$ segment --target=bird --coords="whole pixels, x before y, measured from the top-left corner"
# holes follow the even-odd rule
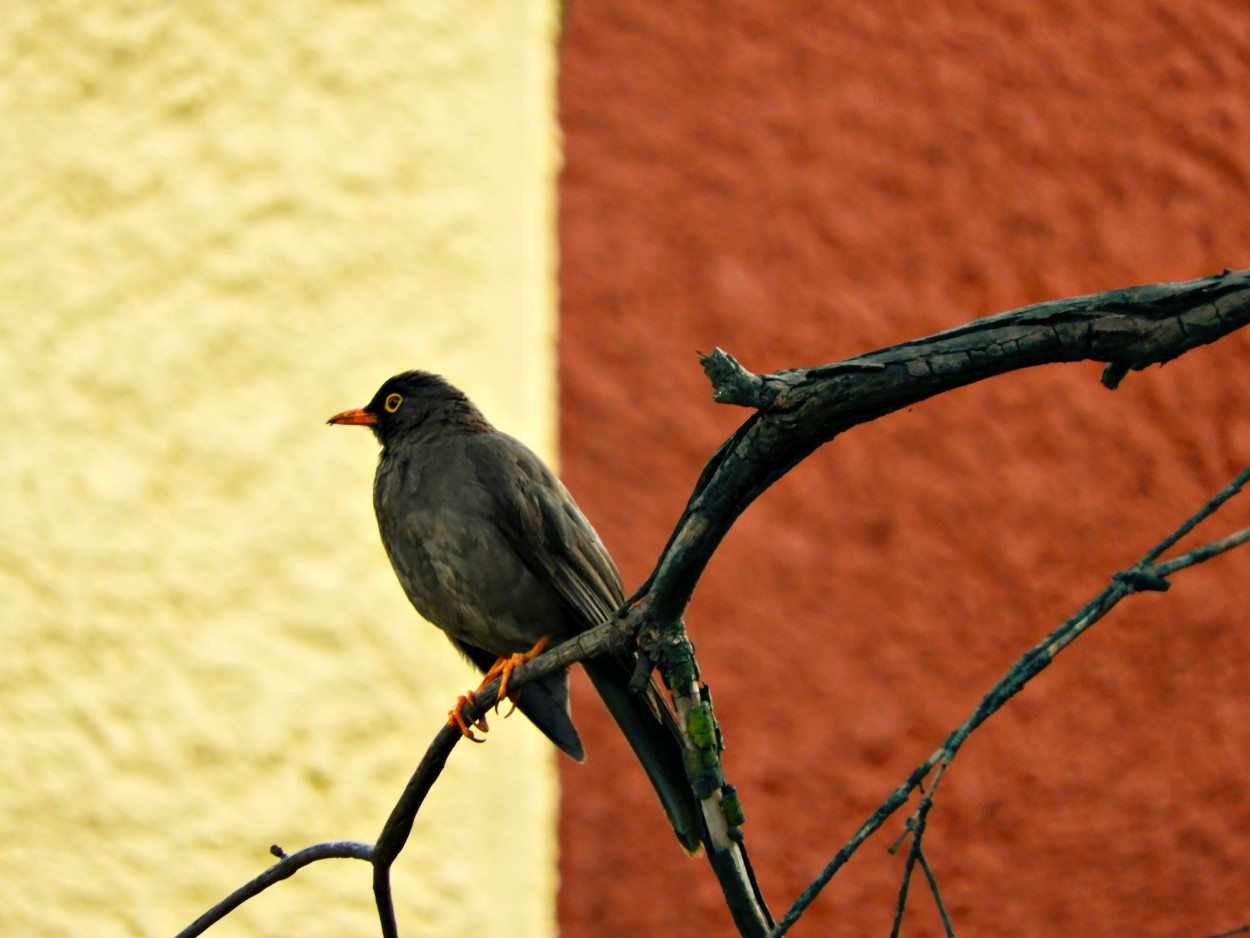
[[[506,683],[513,666],[538,654],[549,642],[567,639],[608,620],[626,601],[620,573],[597,533],[554,472],[523,442],[495,428],[466,394],[439,375],[414,369],[387,379],[366,406],[337,413],[328,424],[369,426],[381,447],[372,493],[382,544],[406,596],[422,617],[443,631],[462,655],[486,675],[481,686],[501,672]],[[653,679],[638,692],[630,687],[637,656],[629,652],[589,658],[581,664],[645,770],[683,847],[695,854],[706,836],[702,812],[685,774],[685,746],[669,702]],[[568,668],[522,686],[512,697],[513,703],[556,747],[578,762],[585,760],[584,747],[571,717]],[[486,723],[468,724],[461,711],[472,693],[459,697],[448,718],[469,738]]]

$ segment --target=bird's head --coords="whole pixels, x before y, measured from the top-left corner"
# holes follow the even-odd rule
[[[443,427],[470,432],[489,431],[491,425],[467,396],[440,376],[422,371],[409,371],[391,378],[382,385],[368,404],[362,408],[345,411],[330,418],[328,424],[369,426],[384,447],[402,437],[432,432]]]

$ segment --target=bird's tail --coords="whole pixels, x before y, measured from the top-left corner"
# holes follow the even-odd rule
[[[578,762],[584,761],[585,755],[581,740],[572,720],[569,701],[569,673],[566,669],[548,675],[524,686],[516,699],[516,707],[524,714],[561,750]]]
[[[642,764],[667,814],[679,841],[692,855],[705,845],[708,859],[722,884],[733,883],[734,887],[725,891],[731,912],[741,934],[755,937],[766,935],[774,924],[741,839],[733,838],[729,843],[717,843],[711,836],[700,805],[688,780],[685,764],[685,747],[676,724],[676,719],[659,689],[650,682],[643,693],[634,693],[629,686],[632,673],[623,661],[605,657],[583,662],[590,678]]]
[[[667,705],[655,685],[649,685],[641,695],[629,689],[631,674],[622,661],[604,656],[583,662],[589,677],[644,768],[682,845],[692,853],[698,850],[704,838],[704,827],[701,810],[687,780],[683,746],[673,727],[666,726],[661,714],[668,713]]]

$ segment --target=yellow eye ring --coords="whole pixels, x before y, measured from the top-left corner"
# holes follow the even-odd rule
[[[403,396],[397,393],[391,393],[385,400],[384,404],[385,410],[389,413],[395,413],[401,405],[403,401]]]

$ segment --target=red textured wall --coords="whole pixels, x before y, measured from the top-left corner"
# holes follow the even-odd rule
[[[755,371],[828,362],[1033,301],[1250,266],[1250,6],[1210,0],[804,3],[575,0],[563,39],[560,103],[568,163],[561,181],[563,474],[614,553],[631,588],[648,573],[705,459],[746,413],[713,404],[694,351],[722,345]],[[707,573],[687,620],[728,737],[727,770],[746,802],[748,845],[775,912],[784,908],[890,790],[960,722],[1021,651],[1058,624],[1250,461],[1250,336],[1241,335],[1103,390],[1097,364],[1055,366],[999,378],[894,415],[835,440],[769,492],[738,523]],[[944,782],[925,843],[960,935],[1203,935],[1250,922],[1250,681],[1250,551],[1178,575],[1171,594],[1134,597],[1082,639],[970,741]],[[590,760],[565,767],[561,920],[565,935],[729,934],[729,922],[707,864],[684,857],[627,750],[583,681],[575,700]],[[828,888],[795,935],[887,935],[903,858],[888,855],[901,815]],[[929,899],[918,890],[905,934],[941,934]],[[1245,497],[1217,529],[1250,523]]]

